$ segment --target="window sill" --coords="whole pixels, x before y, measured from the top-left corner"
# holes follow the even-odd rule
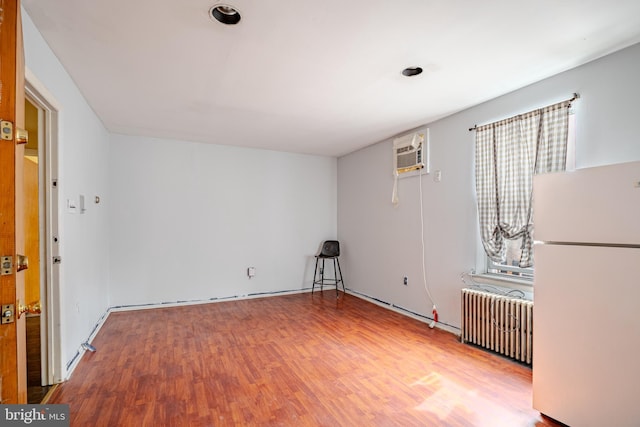
[[[533,293],[533,280],[511,277],[504,277],[507,275],[502,275],[487,273],[480,274],[472,274],[471,277],[473,281],[479,284],[483,284],[502,287],[509,289],[514,289],[522,291],[528,294]]]

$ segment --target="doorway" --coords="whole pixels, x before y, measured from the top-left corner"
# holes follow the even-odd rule
[[[57,175],[58,171],[57,150],[58,109],[53,98],[29,72],[25,69],[25,126],[30,137],[25,148],[24,168],[25,230],[25,251],[29,261],[29,267],[25,272],[25,303],[28,309],[26,315],[27,343],[26,347],[27,359],[27,399],[30,404],[41,403],[53,385],[64,381],[66,375],[61,362],[60,343],[60,333],[59,268],[54,260],[59,258]]]
[[[42,381],[42,356],[41,317],[42,313],[41,294],[41,250],[40,185],[40,134],[42,114],[39,108],[26,97],[25,102],[25,127],[29,134],[29,138],[25,148],[23,171],[24,175],[24,198],[25,254],[29,260],[29,268],[24,272],[25,280],[25,302],[28,308],[26,315],[27,385],[27,403],[40,403],[48,391],[49,385]]]

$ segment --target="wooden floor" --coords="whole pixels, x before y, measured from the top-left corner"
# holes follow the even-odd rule
[[[41,386],[41,361],[40,314],[35,315],[30,314],[26,316],[26,338],[27,360],[27,403],[32,404],[40,404],[53,386]]]
[[[552,426],[558,425],[531,409],[531,370],[525,366],[469,345],[464,345],[453,335],[349,295],[336,299],[335,290],[309,293],[191,306],[112,313],[93,342],[97,352],[85,354],[69,381],[57,388],[48,403],[70,403],[71,426],[232,426],[243,425],[322,426]]]

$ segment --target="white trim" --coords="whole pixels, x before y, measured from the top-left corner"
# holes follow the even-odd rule
[[[61,110],[60,104],[55,98],[29,69],[25,66],[25,93],[29,98],[44,114],[44,124],[41,155],[43,159],[39,161],[44,171],[44,188],[42,192],[45,201],[44,206],[44,222],[45,234],[41,238],[41,242],[45,247],[45,255],[42,261],[41,273],[45,276],[44,285],[41,289],[41,305],[45,311],[41,319],[42,346],[46,352],[46,357],[42,357],[43,365],[43,378],[48,385],[62,382],[66,377],[66,370],[62,360],[62,339],[60,327],[61,320],[60,273],[60,265],[53,265],[52,259],[54,255],[59,255],[59,243],[53,241],[53,235],[60,236],[60,225],[58,208],[60,189],[53,190],[51,183],[53,179],[58,179],[59,170],[59,114]]]
[[[77,350],[73,358],[68,362],[66,368],[65,366],[66,373],[64,381],[68,380],[75,369],[78,365],[83,356],[86,351],[81,344]],[[96,336],[106,321],[111,312],[108,308],[99,320],[94,327],[94,328],[85,342],[91,343]]]
[[[201,300],[177,301],[143,304],[136,305],[136,304],[117,306],[110,307],[107,311],[112,312],[130,311],[151,309],[186,306],[206,304],[231,301],[243,300],[277,296],[310,292],[312,288],[304,288],[306,289],[262,293],[243,295],[239,295]]]
[[[25,89],[29,89],[31,92],[35,92],[37,95],[37,97],[44,101],[50,109],[54,110],[59,113],[63,110],[61,105],[53,95],[35,75],[29,68],[25,66]]]
[[[400,306],[380,300],[364,294],[348,289],[347,290],[347,294],[354,296],[395,312],[427,324],[431,323],[433,318],[414,313]],[[457,336],[460,336],[461,330],[454,326],[442,322],[438,322],[434,325],[439,329],[449,332]]]
[[[508,290],[512,289],[519,290],[528,294],[532,294],[534,289],[532,280],[521,279],[504,275],[486,273],[484,274],[470,274],[471,280],[477,284],[485,284],[500,287]]]
[[[155,303],[135,305],[126,305],[109,307],[95,325],[86,342],[91,344],[111,313],[116,312],[134,311],[141,310],[165,308],[206,304],[269,297],[310,292],[311,288],[304,288],[306,289],[266,293],[243,295],[215,298],[203,300],[179,301]],[[80,345],[73,357],[67,363],[65,368],[66,374],[63,381],[68,380],[82,358],[86,350]]]
[[[93,329],[86,342],[91,344],[111,313],[164,308],[187,306],[253,299],[312,292],[310,287],[305,289],[266,293],[233,296],[216,298],[204,300],[180,301],[132,305],[116,306],[108,308]],[[345,293],[372,303],[400,314],[422,322],[428,325],[433,319],[426,316],[419,315],[401,307],[375,299],[366,295],[349,290]],[[86,350],[80,345],[73,358],[68,362],[66,379],[69,379],[82,358]],[[437,322],[436,327],[460,337],[460,329],[448,324]]]

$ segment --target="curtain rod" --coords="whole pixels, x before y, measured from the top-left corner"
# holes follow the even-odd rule
[[[559,101],[562,102],[568,102],[570,103],[580,98],[580,96],[578,93],[574,93],[572,98],[569,99],[565,101]],[[477,125],[475,125],[467,130],[472,131],[473,131],[477,129],[479,126]]]

